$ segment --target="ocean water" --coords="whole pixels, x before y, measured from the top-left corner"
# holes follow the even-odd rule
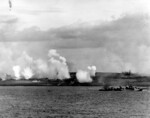
[[[99,87],[27,87],[23,87],[20,86],[16,87],[0,87],[0,118],[150,118],[150,91],[144,91],[140,92],[136,91],[98,91]]]

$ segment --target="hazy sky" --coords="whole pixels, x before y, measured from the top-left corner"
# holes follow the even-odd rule
[[[8,0],[1,0],[0,3],[0,51],[1,62],[0,66],[3,67],[3,66],[7,69],[8,65],[14,66],[15,61],[24,51],[34,58],[38,58],[47,59],[47,54],[49,49],[57,49],[59,53],[67,59],[69,64],[70,70],[74,71],[78,69],[86,69],[88,65],[96,65],[99,72],[100,71],[111,71],[116,72],[120,71],[131,70],[137,72],[146,73],[150,73],[150,27],[150,1],[148,0],[11,0],[12,4],[12,8],[10,12],[9,7]]]
[[[12,16],[19,18],[20,21],[22,21],[21,27],[26,27],[37,26],[41,28],[42,29],[47,29],[57,27],[74,24],[83,23],[87,22],[88,23],[99,22],[106,21],[110,21],[114,19],[116,19],[125,14],[142,13],[150,13],[150,6],[149,8],[150,1],[148,0],[11,0],[12,2],[12,11],[10,12],[9,13],[8,2],[7,0],[1,0],[0,3],[0,14]]]

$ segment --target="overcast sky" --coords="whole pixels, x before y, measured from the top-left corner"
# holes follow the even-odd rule
[[[9,13],[8,2],[7,0],[1,0],[0,3],[0,14],[2,15],[6,15],[19,18],[20,21],[22,21],[21,27],[26,27],[37,26],[41,28],[42,29],[46,29],[64,26],[67,25],[82,23],[92,23],[97,22],[110,21],[118,18],[125,14],[142,13],[150,13],[150,9],[149,4],[150,4],[149,0],[11,0],[12,2],[12,11],[10,12]]]
[[[63,56],[67,59],[70,67],[70,71],[75,71],[79,69],[86,69],[88,65],[93,65],[97,66],[98,71],[113,72],[117,72],[129,70],[136,72],[145,73],[150,74],[150,16],[150,0],[11,0],[12,4],[11,12],[9,8],[8,0],[1,0],[0,3],[0,54],[1,60],[0,66],[3,67],[4,66],[7,71],[8,64],[13,66],[14,62],[22,53],[24,51],[34,58],[38,58],[47,59],[47,54],[49,49],[56,49]]]

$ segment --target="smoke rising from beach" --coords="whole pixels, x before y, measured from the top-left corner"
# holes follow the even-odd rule
[[[86,71],[82,70],[78,70],[76,74],[77,80],[81,83],[88,83],[92,82],[92,78],[91,78],[89,73]]]
[[[25,78],[26,79],[30,79],[33,75],[33,73],[31,69],[32,68],[26,67],[22,73],[22,74]]]
[[[96,70],[96,66],[88,66],[88,71],[83,70],[79,70],[77,71],[76,76],[77,80],[81,83],[89,83],[93,81],[92,78],[93,77],[95,77]]]
[[[96,66],[88,66],[89,72],[91,77],[94,77],[96,73]]]
[[[60,56],[57,52],[56,50],[53,49],[49,50],[49,51],[48,55],[50,59],[49,60],[50,66],[52,66],[52,69],[55,71],[53,71],[55,76],[57,76],[57,78],[61,80],[65,79],[70,78],[69,71],[66,61],[65,57]]]
[[[12,68],[13,72],[14,70],[14,75],[16,80],[21,79],[21,77],[24,77],[25,79],[29,79],[33,77],[38,78],[44,78],[55,79],[59,79],[61,80],[70,78],[68,67],[65,57],[63,57],[54,49],[50,49],[48,53],[48,56],[49,60],[47,61],[45,61],[41,59],[34,59],[25,52],[23,52],[21,56],[16,60],[17,65],[14,65]]]
[[[17,80],[18,79],[20,78],[20,66],[16,65],[18,66],[14,66],[13,68],[14,74]]]

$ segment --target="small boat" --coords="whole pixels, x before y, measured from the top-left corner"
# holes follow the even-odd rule
[[[123,86],[115,87],[104,87],[98,90],[101,91],[121,91],[125,90],[136,91],[143,91],[143,89],[142,88],[138,88],[130,85],[131,86],[121,87]]]
[[[101,91],[122,91],[123,89],[121,86],[119,87],[109,87],[105,88],[105,87],[98,90]]]

